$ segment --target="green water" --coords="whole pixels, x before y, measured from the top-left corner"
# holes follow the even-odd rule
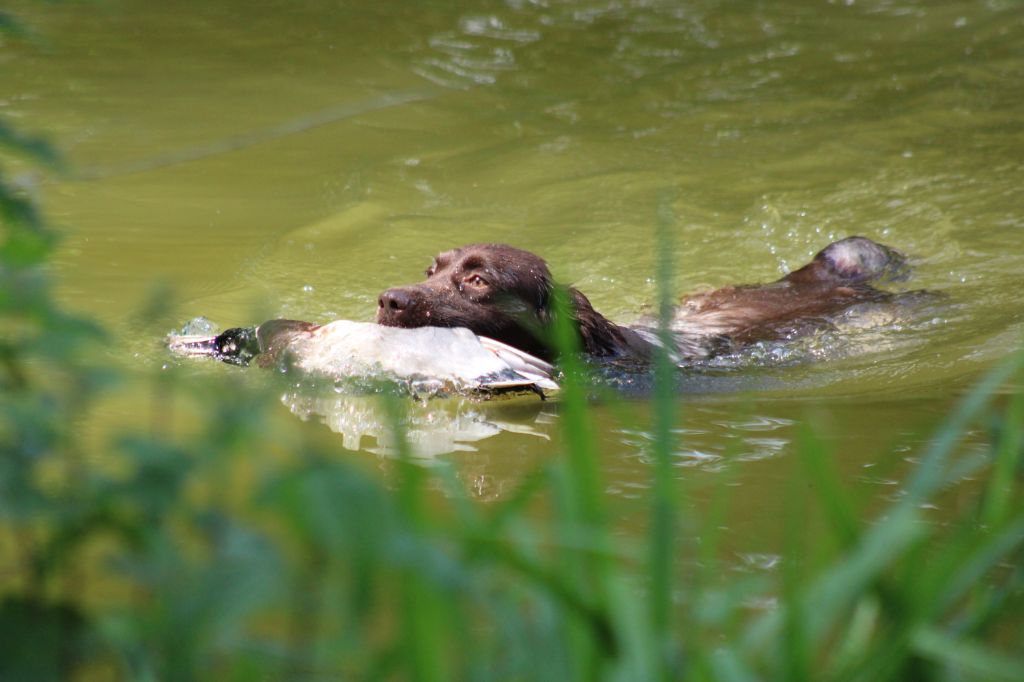
[[[711,484],[729,461],[736,494],[729,523],[740,566],[776,548],[796,426],[810,415],[817,420],[850,482],[866,487],[878,502],[900,495],[900,471],[972,378],[1020,344],[1024,327],[1019,299],[1024,260],[1024,7],[1018,2],[736,2],[580,1],[162,3],[122,1],[53,4],[18,1],[9,9],[35,31],[34,42],[7,39],[0,50],[0,113],[24,130],[46,132],[71,166],[65,178],[18,177],[36,188],[48,214],[67,234],[55,264],[62,302],[112,327],[111,356],[130,366],[154,367],[169,361],[159,337],[175,323],[202,314],[226,327],[272,317],[372,320],[381,289],[418,279],[434,253],[462,243],[500,240],[543,254],[560,280],[580,287],[607,316],[627,322],[649,312],[656,293],[656,217],[660,195],[672,197],[676,290],[775,279],[836,238],[860,233],[911,254],[916,276],[900,287],[942,292],[942,303],[807,350],[800,360],[710,370],[682,377],[677,460],[680,482]],[[558,452],[558,405],[519,401],[495,405],[442,405],[422,419],[436,425],[425,450],[459,463],[466,483],[482,498],[504,495],[529,470]],[[647,399],[632,393],[624,404],[595,404],[595,425],[611,507],[629,528],[633,499],[649,485]],[[160,283],[171,286],[175,307],[164,328],[139,327],[135,313]],[[136,419],[140,396],[124,393],[96,418],[95,429]],[[375,439],[337,437],[339,457],[378,457]],[[703,504],[698,484],[689,503]]]

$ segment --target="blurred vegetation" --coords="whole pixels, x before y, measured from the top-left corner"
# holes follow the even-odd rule
[[[471,500],[449,466],[419,467],[402,451],[385,483],[289,423],[271,391],[237,381],[179,380],[172,369],[140,377],[103,363],[100,346],[116,342],[92,321],[62,309],[53,296],[46,266],[55,244],[25,183],[14,182],[0,177],[0,680],[508,679],[531,680],[902,680],[1024,680],[1021,628],[1024,495],[1020,495],[1024,397],[1005,390],[1020,383],[1022,355],[1011,356],[974,387],[922,451],[899,500],[868,520],[810,424],[797,451],[785,552],[777,577],[722,572],[716,552],[727,486],[700,518],[682,518],[673,482],[670,363],[660,362],[653,432],[649,537],[638,546],[618,546],[605,509],[581,363],[568,355],[561,401],[562,452],[505,499],[485,506]],[[150,380],[158,412],[180,402],[200,407],[177,421],[167,417],[119,435],[87,436],[90,409],[124,383]],[[59,157],[46,143],[0,122],[0,174],[16,163],[48,172],[59,170]],[[929,520],[926,505],[968,474],[986,481],[948,524]],[[828,521],[831,542],[802,546],[802,520],[811,513]],[[962,435],[983,427],[992,433],[988,449],[961,448]],[[403,403],[384,397],[400,439]],[[662,307],[667,303],[670,263],[661,263]],[[560,329],[566,347],[574,336]]]

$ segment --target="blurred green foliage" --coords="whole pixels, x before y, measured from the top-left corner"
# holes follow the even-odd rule
[[[46,265],[55,243],[26,187],[0,177],[0,670],[1,680],[248,680],[259,679],[568,680],[895,680],[1024,679],[1020,646],[1024,504],[1020,482],[1024,397],[1000,397],[1023,363],[1018,354],[994,369],[964,400],[924,450],[901,498],[869,521],[839,476],[830,453],[809,425],[800,446],[785,556],[777,585],[766,575],[724,574],[714,555],[724,496],[701,518],[683,518],[673,496],[670,362],[659,363],[651,502],[650,537],[640,546],[617,548],[602,502],[604,491],[590,430],[584,366],[569,355],[561,400],[562,455],[530,477],[507,499],[485,506],[472,501],[449,466],[418,466],[402,451],[384,483],[275,415],[281,411],[272,392],[237,381],[179,380],[173,369],[139,377],[97,361],[101,344],[116,343],[96,323],[62,309],[53,296]],[[197,409],[179,422],[161,419],[116,436],[85,437],[91,408],[125,382],[151,381],[158,412],[184,393]],[[988,481],[955,521],[939,526],[925,517],[925,505],[968,471]],[[59,157],[45,142],[0,123],[1,153],[49,172],[59,169]],[[809,512],[827,519],[833,541],[813,550],[801,546],[801,518]],[[991,447],[982,452],[960,448],[962,435],[981,426],[991,429]],[[384,397],[400,442],[403,403]],[[543,522],[536,521],[538,499],[550,504]],[[774,609],[750,608],[763,599],[778,599]],[[566,347],[574,335],[559,329]]]

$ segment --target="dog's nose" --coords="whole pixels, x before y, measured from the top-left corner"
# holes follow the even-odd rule
[[[378,302],[380,311],[390,311],[399,312],[407,309],[411,306],[412,298],[408,292],[400,288],[388,289],[380,295]]]

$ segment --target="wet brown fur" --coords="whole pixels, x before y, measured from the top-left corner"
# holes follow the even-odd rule
[[[722,339],[734,346],[784,336],[827,323],[828,319],[857,303],[887,300],[890,295],[869,285],[871,281],[900,272],[905,262],[897,252],[863,238],[854,237],[834,243],[820,252],[810,263],[775,282],[757,285],[730,286],[682,299],[673,322],[681,355],[688,357],[707,356]],[[377,320],[380,324],[402,327],[436,326],[463,327],[549,360],[555,355],[551,338],[553,282],[545,261],[533,253],[503,244],[473,244],[438,254],[422,283],[388,289],[380,295]],[[585,296],[575,288],[567,288],[574,325],[578,331],[580,348],[591,357],[646,360],[651,354],[651,336],[640,330],[615,324],[596,311]]]

